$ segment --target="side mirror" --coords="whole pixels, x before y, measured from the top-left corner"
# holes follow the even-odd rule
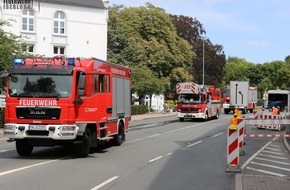
[[[81,74],[79,78],[78,94],[79,97],[81,97],[85,95],[85,84],[86,76],[83,74]]]

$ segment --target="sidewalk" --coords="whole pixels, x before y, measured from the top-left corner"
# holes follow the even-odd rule
[[[168,113],[150,113],[138,115],[132,115],[131,117],[131,121],[141,120],[153,118],[165,117],[170,116],[176,116],[177,113],[175,112],[170,112]]]
[[[284,177],[265,175],[259,175],[241,174],[236,174],[235,179],[236,177],[235,184],[235,190],[289,190],[290,188],[290,178],[288,177]]]

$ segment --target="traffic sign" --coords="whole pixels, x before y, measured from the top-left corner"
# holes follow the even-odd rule
[[[249,83],[248,81],[230,81],[230,100],[232,104],[232,105],[236,106],[240,106],[242,107],[247,106],[248,95]]]

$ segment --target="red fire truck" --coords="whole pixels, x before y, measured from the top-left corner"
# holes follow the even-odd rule
[[[202,85],[197,84],[193,82],[185,82],[176,84],[176,90],[178,95],[177,116],[181,122],[187,119],[202,119],[206,121],[210,118],[214,118],[218,119],[221,112],[221,94],[220,89],[213,86],[207,86],[203,87]]]
[[[75,145],[77,156],[85,157],[91,152],[91,148],[96,147],[102,142],[110,141],[119,146],[125,139],[125,134],[129,129],[129,121],[131,118],[130,96],[131,72],[129,68],[94,58],[87,59],[79,58],[72,58],[56,57],[54,58],[46,58],[34,59],[18,58],[13,60],[13,65],[9,67],[7,78],[5,117],[4,133],[9,139],[9,141],[15,141],[17,151],[20,156],[27,156],[31,154],[34,146]]]
[[[223,93],[223,105],[224,113],[227,114],[231,112],[232,111],[233,113],[236,108],[237,108],[242,111],[243,114],[246,114],[249,110],[251,114],[252,113],[256,105],[257,107],[257,87],[249,87],[248,89],[247,102],[247,106],[241,106],[237,107],[232,104],[230,97],[230,86],[228,86],[224,88]]]

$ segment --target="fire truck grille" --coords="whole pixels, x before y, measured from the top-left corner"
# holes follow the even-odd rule
[[[27,135],[32,136],[48,136],[49,135],[49,131],[39,131],[33,130],[29,130],[25,133],[27,133]]]
[[[41,107],[33,108],[24,108],[20,107],[22,108],[16,108],[16,114],[18,119],[48,119],[55,120],[60,118],[60,109],[58,108],[39,108]]]
[[[198,113],[198,110],[200,109],[196,108],[181,108],[181,113]]]

